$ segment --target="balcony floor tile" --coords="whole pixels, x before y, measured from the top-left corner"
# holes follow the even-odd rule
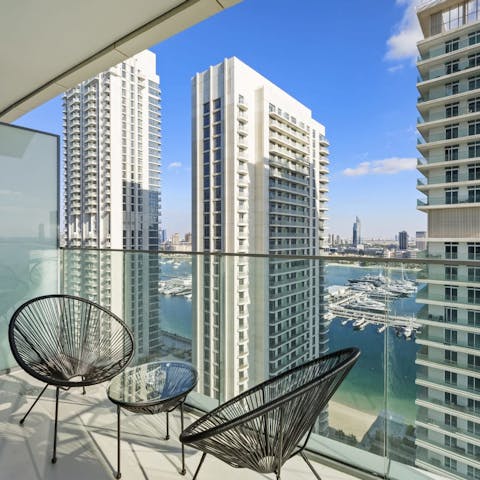
[[[106,385],[87,387],[87,395],[82,395],[81,389],[60,392],[57,456],[57,462],[54,466],[50,461],[52,450],[55,389],[50,386],[21,427],[18,422],[41,390],[42,384],[21,371],[0,376],[0,452],[1,478],[29,480],[79,480],[83,479],[112,480],[116,469],[116,407],[106,398]],[[187,474],[183,478],[178,472],[181,466],[181,447],[178,437],[180,430],[180,417],[177,410],[170,415],[170,440],[165,442],[165,414],[151,415],[137,415],[122,410],[122,440],[121,445],[122,467],[122,480],[146,480],[155,479],[170,480],[191,479],[201,456],[200,452],[191,448],[185,448]],[[274,475],[262,475],[243,469],[234,469],[208,455],[199,476],[199,480],[209,480],[228,476],[228,480],[246,480],[273,479]],[[299,456],[288,461],[282,473],[282,480],[314,480],[313,475]],[[319,464],[318,470],[323,480],[350,480],[355,478]],[[186,424],[190,423],[194,417],[187,413]]]

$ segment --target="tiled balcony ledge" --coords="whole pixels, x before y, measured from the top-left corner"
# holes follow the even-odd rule
[[[0,478],[30,480],[79,480],[83,479],[113,480],[116,469],[116,408],[106,397],[106,385],[101,385],[87,388],[87,394],[82,396],[81,389],[60,392],[57,456],[57,463],[53,465],[50,460],[52,452],[54,401],[54,388],[50,387],[32,411],[22,427],[18,423],[43,386],[20,370],[0,377]],[[169,441],[165,441],[165,415],[138,415],[122,411],[122,480],[172,480],[191,479],[201,456],[197,450],[185,448],[187,474],[183,478],[178,472],[181,465],[181,450],[178,438],[180,430],[180,416],[176,411],[171,414]],[[213,480],[227,477],[231,480],[254,480],[274,478],[274,475],[263,475],[243,469],[234,469],[208,455],[199,476],[199,480]],[[282,475],[282,480],[313,480],[313,475],[301,458],[297,456],[286,463]],[[322,480],[352,480],[354,477],[325,466],[316,464]],[[192,422],[193,416],[187,413],[186,423]]]

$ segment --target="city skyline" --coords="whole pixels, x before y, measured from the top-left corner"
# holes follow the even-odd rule
[[[361,21],[345,29],[343,25],[343,13],[340,5],[317,5],[306,2],[308,8],[291,10],[287,4],[246,1],[152,48],[157,55],[157,72],[162,78],[163,102],[163,151],[164,165],[162,176],[164,226],[169,233],[190,231],[191,215],[190,79],[197,73],[233,54],[262,73],[302,103],[309,105],[316,117],[324,119],[333,147],[331,151],[331,184],[328,231],[347,237],[351,231],[351,217],[357,215],[364,220],[364,237],[394,237],[399,222],[410,232],[425,229],[425,216],[416,211],[416,187],[415,102],[415,71],[411,46],[415,47],[415,40],[410,33],[412,2],[388,3],[382,11],[383,22],[365,34]],[[61,106],[58,97],[18,120],[17,124],[61,133]],[[349,17],[366,21],[378,12],[367,1],[352,5]],[[253,24],[250,38],[240,41],[233,33],[244,23]],[[331,18],[318,32],[315,11],[318,7],[319,15]],[[322,47],[332,38],[338,38],[338,31],[342,31],[342,41],[334,42],[327,50]],[[276,21],[265,23],[262,19],[273,11]],[[277,36],[279,27],[289,32],[288,39]],[[362,42],[356,41],[362,29]],[[217,35],[222,37],[222,42],[216,42]],[[348,54],[348,63],[342,58]]]

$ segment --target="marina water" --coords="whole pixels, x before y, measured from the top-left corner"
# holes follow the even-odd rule
[[[381,333],[377,333],[378,325],[368,324],[364,330],[353,330],[352,322],[342,325],[341,319],[333,318],[329,327],[329,349],[334,350],[349,346],[358,346],[362,352],[360,359],[335,395],[335,400],[348,406],[377,416],[383,411],[387,411],[406,423],[413,423],[415,418],[415,357],[417,349],[414,338],[408,339],[398,335],[392,326]],[[169,296],[161,295],[160,308],[160,323],[162,329],[189,339],[192,339],[192,303],[183,296]],[[348,280],[360,278],[367,274],[387,274],[375,268],[359,267],[349,265],[330,264],[327,268],[326,286],[347,284]],[[192,271],[191,261],[176,260],[175,263],[162,263],[162,280],[191,275]],[[414,297],[393,299],[388,306],[391,314],[409,316],[414,315],[422,306],[416,303]],[[402,270],[391,270],[388,275],[393,279],[401,279]],[[407,271],[409,280],[415,280],[415,272]]]

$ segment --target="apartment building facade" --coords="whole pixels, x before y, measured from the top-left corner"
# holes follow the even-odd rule
[[[328,144],[324,126],[314,120],[309,109],[238,59],[233,57],[194,76],[192,83],[193,250],[209,252],[195,263],[194,274],[198,287],[194,293],[194,345],[199,347],[193,354],[194,361],[203,366],[204,376],[198,380],[202,392],[215,398],[227,398],[241,392],[266,377],[273,376],[327,351],[327,329],[323,315],[323,267],[318,260],[296,259],[296,255],[319,255],[326,247],[325,217],[328,187]],[[242,257],[241,253],[278,254],[291,255],[288,259]],[[215,252],[240,254],[219,260]],[[222,353],[217,349],[218,338],[224,346]]]
[[[157,250],[159,246],[161,203],[160,181],[161,127],[159,78],[156,72],[156,58],[154,52],[144,51],[67,91],[63,96],[63,133],[64,155],[63,167],[64,195],[63,243],[68,248],[99,249]],[[132,252],[126,255],[88,250],[70,250],[65,253],[69,271],[79,273],[64,280],[68,291],[94,299],[132,321],[140,322],[137,343],[138,352],[148,354],[159,340],[159,309],[158,290],[159,262],[156,255],[144,255]],[[136,287],[124,292],[122,280],[124,276]],[[87,278],[87,282],[77,281],[81,278]]]
[[[417,106],[420,114],[418,126],[420,155],[417,169],[423,176],[416,187],[427,199],[418,201],[418,209],[426,213],[428,218],[427,247],[429,256],[445,260],[445,264],[431,265],[419,277],[426,285],[416,298],[424,304],[417,317],[423,325],[423,333],[417,339],[420,349],[417,359],[418,408],[416,424],[417,466],[454,478],[480,479],[480,345],[480,234],[480,6],[478,1],[436,1],[421,2],[417,12],[424,37],[418,44],[419,98]]]

